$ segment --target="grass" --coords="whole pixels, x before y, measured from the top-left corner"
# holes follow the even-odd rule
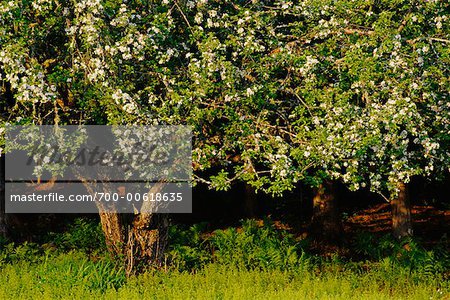
[[[168,262],[165,270],[149,270],[137,276],[126,278],[123,270],[117,262],[105,255],[101,239],[94,243],[88,238],[99,231],[97,225],[86,221],[78,221],[63,234],[50,234],[51,244],[47,241],[41,245],[30,243],[17,245],[6,242],[0,245],[0,299],[306,299],[450,299],[450,284],[448,280],[450,260],[447,248],[424,249],[413,240],[398,243],[388,237],[378,238],[363,236],[353,245],[363,258],[356,261],[335,255],[329,258],[308,255],[307,244],[296,240],[289,232],[275,228],[270,222],[262,225],[251,221],[245,221],[240,228],[230,228],[205,234],[204,226],[198,224],[188,228],[173,228],[171,234],[171,247],[167,254]]]
[[[266,271],[241,269],[217,264],[209,264],[196,272],[160,271],[152,271],[125,280],[122,273],[103,261],[97,262],[88,261],[82,253],[72,252],[45,259],[39,263],[20,262],[3,266],[0,271],[0,299],[7,299],[176,299],[447,299],[450,295],[449,284],[436,277],[431,277],[418,281],[406,274],[387,274],[380,269],[364,272],[345,270],[328,270],[327,272],[270,270]]]

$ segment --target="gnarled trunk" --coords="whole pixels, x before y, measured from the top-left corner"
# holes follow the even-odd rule
[[[100,220],[103,232],[105,237],[105,241],[107,248],[110,253],[115,255],[120,256],[124,254],[125,237],[125,229],[122,222],[121,217],[118,213],[102,211],[99,207],[99,212]]]
[[[399,239],[413,235],[412,223],[411,218],[411,208],[409,199],[408,186],[404,183],[398,183],[398,189],[399,191],[397,196],[392,198],[390,202],[392,211],[392,232],[395,238]]]
[[[153,213],[152,206],[154,202],[148,201],[142,203],[141,212],[130,219],[115,212],[111,212],[111,207],[106,211],[101,202],[97,202],[103,232],[105,236],[105,241],[109,252],[120,259],[124,259],[125,270],[128,276],[138,271],[143,267],[147,266],[162,267],[164,253],[167,247],[168,239],[169,219],[167,214],[163,214]],[[160,182],[154,184],[148,193],[156,194],[163,190],[165,183]],[[90,193],[94,193],[96,186],[86,183],[85,185]]]
[[[311,226],[311,230],[314,237],[321,240],[333,242],[339,242],[342,237],[342,224],[339,216],[334,184],[330,181],[324,181],[319,187],[315,189],[315,194],[313,200],[313,213]]]
[[[109,252],[116,256],[120,256],[124,254],[125,236],[125,229],[123,225],[123,221],[121,217],[117,212],[111,211],[111,207],[107,208],[105,207],[103,202],[99,201],[95,203],[98,209],[102,230],[104,234],[105,239],[105,243]],[[106,193],[110,192],[110,188],[106,182],[99,186],[94,182],[85,181],[80,177],[85,187],[90,194],[93,195],[97,192],[102,192]],[[100,186],[104,189],[100,191],[98,190]]]
[[[146,222],[141,222],[142,219],[138,217],[133,221],[133,225],[128,233],[128,239],[126,247],[126,271],[127,275],[131,275],[142,268],[146,266],[161,267],[163,264],[164,253],[168,243],[168,237],[169,219],[167,214],[149,214],[151,218],[145,218]]]
[[[168,237],[169,219],[167,214],[159,214],[151,213],[153,203],[149,201],[148,202],[144,202],[141,208],[141,213],[135,216],[132,222],[130,230],[128,232],[128,238],[125,251],[126,255],[126,271],[127,275],[130,275],[144,266],[150,266],[161,267],[163,262],[163,257],[168,241]],[[165,182],[160,182],[153,185],[149,192],[150,193],[155,194],[161,192],[165,186]]]

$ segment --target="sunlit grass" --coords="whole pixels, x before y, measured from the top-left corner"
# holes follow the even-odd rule
[[[161,271],[151,271],[126,280],[122,271],[106,260],[94,262],[88,259],[82,253],[73,252],[49,257],[33,263],[21,261],[2,265],[0,272],[0,299],[48,299],[52,298],[69,299],[237,299],[449,299],[449,283],[440,277],[411,275],[395,268],[390,269],[374,264],[371,270],[363,271],[351,268],[345,269],[328,266],[325,272],[317,269],[292,271],[269,270],[265,271],[240,269],[224,265],[210,264],[195,272]]]
[[[335,254],[328,258],[308,253],[305,242],[300,243],[287,231],[278,229],[269,222],[263,226],[251,221],[245,221],[239,230],[231,227],[204,236],[202,226],[196,225],[183,229],[175,226],[171,230],[171,239],[165,267],[161,270],[149,270],[137,276],[127,278],[119,260],[109,258],[101,239],[90,240],[92,236],[101,236],[101,232],[96,223],[80,220],[66,232],[59,234],[50,234],[45,244],[27,243],[17,244],[4,242],[0,244],[0,299],[346,299],[450,299],[450,284],[448,280],[450,263],[449,254],[445,244],[427,250],[413,239],[398,242],[388,236],[380,237],[361,235],[352,246],[354,251],[360,254],[360,258],[355,260]]]

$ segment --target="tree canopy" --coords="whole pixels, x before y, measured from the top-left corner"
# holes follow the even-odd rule
[[[450,116],[449,85],[450,56],[449,3],[444,1],[326,1],[310,0],[301,2],[279,1],[120,1],[111,0],[55,1],[50,0],[20,1],[13,0],[0,3],[0,59],[1,101],[6,110],[2,113],[3,123],[28,124],[185,124],[193,126],[194,140],[193,161],[197,179],[217,189],[227,189],[234,180],[242,180],[267,193],[276,194],[292,189],[299,180],[316,187],[324,179],[341,180],[354,190],[367,187],[376,192],[395,194],[397,182],[406,182],[415,175],[437,178],[449,171]]]

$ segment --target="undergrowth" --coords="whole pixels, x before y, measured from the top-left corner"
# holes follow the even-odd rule
[[[399,242],[388,236],[380,237],[369,234],[357,236],[352,247],[359,255],[359,260],[354,260],[336,255],[326,258],[309,254],[307,241],[298,239],[289,231],[280,229],[269,220],[260,221],[246,220],[237,228],[230,228],[209,232],[206,224],[197,224],[189,227],[173,226],[170,231],[170,246],[166,255],[166,264],[162,270],[150,270],[137,276],[126,279],[122,265],[107,255],[99,225],[94,221],[80,218],[63,233],[50,233],[45,244],[28,243],[16,244],[4,240],[0,241],[0,275],[3,281],[0,285],[0,298],[33,298],[60,295],[64,298],[96,297],[115,298],[137,298],[145,295],[152,298],[240,298],[253,298],[257,297],[278,298],[356,299],[355,296],[383,299],[396,298],[448,298],[450,289],[449,278],[450,260],[446,239],[432,249],[425,249],[417,239],[406,239]]]

